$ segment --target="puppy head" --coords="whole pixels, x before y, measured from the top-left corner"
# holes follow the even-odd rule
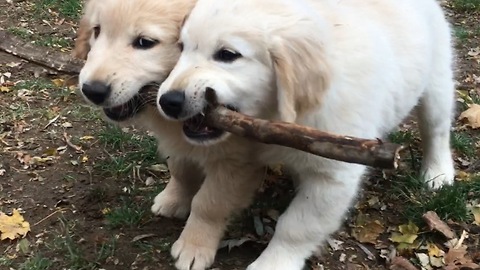
[[[211,144],[226,139],[228,134],[205,125],[203,121],[203,114],[206,107],[205,93],[207,89],[214,90],[220,103],[233,108],[242,113],[256,117],[294,122],[304,114],[319,106],[324,92],[329,86],[330,70],[322,38],[323,24],[301,7],[287,5],[283,1],[271,0],[260,1],[247,0],[217,1],[213,0],[200,0],[194,8],[181,32],[180,39],[183,45],[183,52],[175,68],[160,88],[158,97],[159,111],[168,118],[184,122],[184,133],[188,140],[195,144]]]
[[[182,21],[194,5],[194,0],[89,0],[85,7],[73,53],[76,57],[86,59],[85,64],[80,73],[79,80],[79,88],[85,99],[92,104],[103,107],[106,116],[115,121],[121,121],[126,120],[133,116],[148,103],[153,103],[156,95],[156,88],[167,76],[174,66],[180,54],[177,42]]]

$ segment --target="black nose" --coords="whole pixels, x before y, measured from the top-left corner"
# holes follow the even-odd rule
[[[97,105],[104,103],[106,99],[107,99],[111,92],[111,86],[99,81],[94,81],[90,83],[84,83],[82,86],[82,91],[85,96],[92,102]]]
[[[160,97],[159,103],[163,111],[169,116],[174,118],[178,118],[178,117],[182,111],[184,102],[185,100],[185,95],[184,91],[175,90],[167,92]]]

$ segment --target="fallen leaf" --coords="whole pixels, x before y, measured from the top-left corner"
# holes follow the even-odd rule
[[[27,255],[29,253],[30,253],[31,248],[30,247],[30,241],[29,243],[28,239],[24,238],[25,239],[20,240],[18,244],[17,245],[16,250],[22,252],[22,254]]]
[[[62,127],[67,128],[71,128],[74,126],[69,122],[64,122],[63,124],[62,122]]]
[[[244,237],[239,239],[234,239],[224,240],[220,242],[218,249],[219,249],[223,248],[228,247],[229,252],[233,247],[238,247],[245,243],[249,241],[252,241],[252,239],[248,237]]]
[[[157,172],[161,172],[163,173],[168,172],[168,168],[167,165],[163,164],[155,164],[148,167],[149,170]]]
[[[0,92],[5,93],[11,92],[11,88],[5,86],[1,86],[0,88]]]
[[[423,253],[417,253],[415,254],[420,263],[422,267],[422,269],[430,270],[432,269],[432,265],[431,267],[429,257],[427,254]]]
[[[63,87],[65,85],[65,81],[63,79],[57,78],[58,79],[53,79],[52,82],[56,87]]]
[[[145,182],[145,185],[148,186],[150,186],[154,184],[155,182],[154,178],[150,176],[149,178],[148,176]]]
[[[84,136],[80,137],[80,140],[85,141],[91,140],[94,139],[94,136],[92,136],[86,135],[88,136]]]
[[[474,217],[474,224],[480,226],[480,205],[478,205],[473,207],[472,206],[471,211]]]
[[[383,224],[378,220],[369,219],[369,215],[362,214],[360,213],[356,219],[355,228],[352,229],[352,236],[362,243],[367,243],[376,244],[377,239],[381,233],[383,233],[385,229]]]
[[[480,105],[476,104],[471,104],[469,108],[460,114],[462,115],[459,116],[459,120],[463,120],[467,122],[467,125],[474,129],[480,128]]]
[[[327,241],[329,245],[333,251],[343,250],[342,244],[343,246],[344,242],[339,240],[333,239],[328,239]]]
[[[0,212],[0,240],[10,239],[13,240],[19,237],[25,236],[30,230],[30,224],[24,220],[23,216],[19,213],[17,209],[13,209],[13,215],[9,216],[2,212]]]
[[[409,223],[409,224],[400,225],[399,228],[399,232],[393,232],[391,237],[390,238],[391,242],[402,243],[413,244],[415,240],[418,236],[418,228],[414,223],[410,222]]]
[[[445,261],[445,265],[444,269],[447,270],[457,270],[465,268],[478,269],[480,266],[472,261],[467,255],[467,250],[466,246],[458,249],[450,249],[447,254],[446,254],[444,259]]]
[[[144,235],[139,235],[133,238],[132,241],[132,242],[136,242],[144,239],[149,238],[156,236],[156,234],[142,234]]]
[[[423,216],[424,221],[426,222],[430,229],[431,230],[435,230],[441,233],[446,237],[449,239],[451,239],[456,237],[454,232],[453,231],[445,222],[440,219],[436,212],[432,211],[427,211]]]

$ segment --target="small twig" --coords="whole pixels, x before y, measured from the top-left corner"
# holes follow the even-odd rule
[[[67,133],[65,131],[63,134],[64,139],[66,144],[77,152],[81,153],[85,152],[81,149],[81,147],[76,145],[71,142]]]
[[[54,215],[59,212],[62,212],[66,210],[70,210],[67,208],[61,208],[48,215],[42,219],[31,226],[32,227],[34,227],[48,219]]]
[[[462,245],[465,239],[467,238],[468,234],[464,229],[460,237],[460,238],[457,242],[453,248],[454,249],[459,249]]]
[[[55,122],[59,119],[60,115],[60,114],[56,116],[52,119],[44,126],[42,130],[45,130],[46,129]]]

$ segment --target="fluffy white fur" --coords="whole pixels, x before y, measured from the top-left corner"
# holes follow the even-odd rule
[[[431,188],[453,183],[454,169],[449,146],[449,138],[454,99],[450,29],[438,4],[433,0],[233,0],[229,1],[199,0],[183,27],[180,39],[185,48],[177,65],[159,90],[159,98],[171,90],[182,90],[187,94],[183,110],[178,120],[183,121],[201,112],[206,105],[204,94],[207,87],[214,88],[221,103],[234,105],[240,112],[257,117],[293,122],[336,133],[366,138],[381,137],[394,128],[418,105],[417,109],[424,152],[422,171]],[[261,146],[229,134],[217,140],[199,142],[189,139],[190,147],[182,137],[181,122],[172,122],[168,130],[162,130],[164,147],[177,157],[184,156],[202,164],[206,177],[205,182],[193,199],[191,213],[184,231],[171,250],[178,269],[205,269],[212,263],[215,251],[231,212],[247,206],[261,177],[261,169],[264,164],[281,163],[288,165],[299,184],[296,196],[278,222],[275,235],[266,249],[247,270],[294,270],[303,268],[304,261],[332,233],[336,231],[357,193],[365,167],[325,159],[298,151],[277,146]],[[239,53],[243,56],[231,62],[216,61],[214,55],[223,48]],[[173,194],[183,192],[165,193],[156,198],[153,210],[159,212],[167,205],[165,197],[175,201]],[[185,184],[173,188],[184,190]]]

